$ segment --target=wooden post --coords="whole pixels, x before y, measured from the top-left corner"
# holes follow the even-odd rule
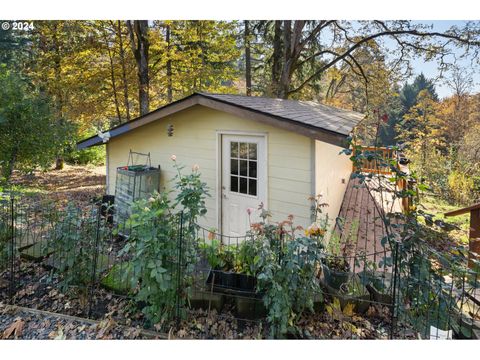
[[[469,242],[469,259],[468,266],[473,269],[474,265],[472,258],[478,261],[480,260],[480,203],[462,209],[460,209],[446,213],[445,212],[445,216],[455,216],[470,213],[470,219]],[[475,253],[475,255],[472,254]]]
[[[480,260],[480,208],[474,209],[476,210],[471,210],[470,215],[470,220],[469,243],[469,250],[470,252],[469,257],[473,257],[477,260]],[[472,268],[474,267],[474,263],[469,259],[469,267]],[[476,255],[471,254],[475,253]]]

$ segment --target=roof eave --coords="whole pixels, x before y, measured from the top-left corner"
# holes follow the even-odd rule
[[[110,134],[110,139],[121,135],[131,130],[149,123],[190,107],[198,103],[197,93],[192,95],[172,103],[166,105],[147,114],[132,120],[126,123],[119,125],[108,130]],[[93,146],[103,144],[103,139],[96,135],[77,143],[77,149],[80,150]]]
[[[180,111],[196,105],[201,105],[213,109],[221,111],[269,125],[282,128],[318,140],[342,147],[348,147],[346,139],[349,135],[339,133],[270,114],[239,105],[220,100],[201,93],[194,93],[186,98],[176,101],[131,121],[110,129],[108,131],[111,138],[117,137],[134,129],[173,114]],[[77,149],[81,150],[90,147],[103,144],[104,142],[100,136],[96,135],[77,143]]]

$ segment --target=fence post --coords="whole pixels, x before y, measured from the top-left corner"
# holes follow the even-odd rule
[[[395,241],[394,252],[393,275],[392,301],[391,312],[391,322],[390,335],[390,339],[393,339],[395,331],[396,325],[396,320],[397,292],[397,288],[398,284],[397,283],[398,271],[399,249],[399,245],[398,241]]]
[[[10,265],[9,300],[12,305],[14,301],[15,289],[16,287],[14,283],[15,279],[14,273],[15,269],[15,257],[14,253],[15,249],[15,219],[14,217],[15,213],[14,209],[15,203],[14,197],[11,193],[10,204],[10,213],[11,219],[10,227],[11,225],[10,252]]]
[[[102,203],[97,208],[96,231],[95,245],[94,252],[93,266],[91,278],[89,294],[88,303],[88,316],[90,319],[92,310],[93,294],[96,275],[99,251],[100,229],[101,213],[101,209]]]
[[[180,299],[182,290],[181,286],[182,272],[183,263],[182,265],[183,239],[184,217],[183,210],[180,214],[180,224],[179,228],[178,247],[177,273],[177,285],[176,308],[176,324],[178,330],[180,323]]]

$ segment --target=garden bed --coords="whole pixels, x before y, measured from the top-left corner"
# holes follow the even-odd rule
[[[98,338],[101,326],[109,326],[109,331],[100,333],[101,338],[122,339],[147,337],[139,332],[145,325],[144,317],[139,308],[127,297],[116,296],[101,287],[93,288],[92,297],[91,318],[80,321],[76,317],[85,318],[88,314],[87,298],[89,294],[79,288],[72,288],[63,294],[56,286],[55,280],[48,282],[50,274],[40,263],[21,261],[18,265],[17,282],[17,291],[15,295],[16,306],[35,309],[33,313],[24,311],[4,304],[0,306],[0,332],[6,330],[18,317],[24,322],[22,339],[48,339],[52,338],[81,339],[93,339]],[[190,309],[177,328],[175,323],[160,326],[155,324],[148,327],[152,330],[162,330],[172,338],[223,339],[259,339],[268,337],[268,327],[262,319],[243,319],[237,312],[235,298],[226,296],[219,312],[214,305],[209,311],[205,301],[199,307]],[[388,333],[390,317],[388,308],[375,305],[370,308],[365,315],[347,314],[327,303],[326,307],[314,314],[306,313],[298,320],[298,332],[288,334],[289,338],[319,339],[336,338],[349,338],[380,339],[388,337]],[[8,289],[4,286],[2,297],[7,298],[5,293]],[[44,314],[44,311],[55,314]]]

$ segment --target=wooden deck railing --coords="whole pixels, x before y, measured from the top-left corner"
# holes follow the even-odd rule
[[[372,153],[380,155],[371,160],[366,159],[362,159],[360,166],[356,167],[354,166],[353,170],[362,172],[389,175],[393,174],[388,163],[397,155],[394,149],[383,147],[370,147],[366,146],[361,148],[360,152],[361,151],[366,154],[368,153]],[[377,158],[380,157],[380,159]]]
[[[353,171],[386,175],[394,175],[389,163],[398,155],[394,149],[383,147],[375,147],[361,146],[360,151],[367,153],[369,152],[378,154],[380,156],[374,156],[374,159],[370,160],[366,159],[362,159],[361,163],[358,167],[353,166]],[[413,184],[408,182],[405,178],[399,178],[396,183],[396,187],[398,191],[410,190],[416,188]],[[402,210],[406,212],[410,211],[411,205],[413,204],[413,200],[411,196],[407,196],[399,199]],[[404,165],[399,165],[397,162],[397,166],[403,171],[408,171],[408,168]]]

